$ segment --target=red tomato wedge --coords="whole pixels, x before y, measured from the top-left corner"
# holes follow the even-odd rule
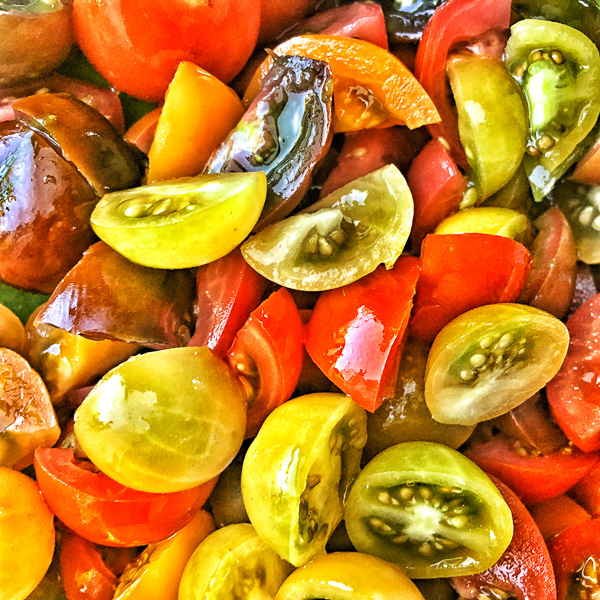
[[[424,241],[421,254],[421,277],[418,284],[410,330],[411,336],[426,341],[432,341],[442,328],[459,315],[471,309],[488,304],[514,301],[518,296],[529,272],[531,261],[529,251],[521,244],[509,238],[493,235],[474,233],[441,235],[437,234],[428,235]]]
[[[61,448],[39,448],[35,455],[35,468],[37,480],[44,498],[54,513],[64,524],[83,537],[96,543],[111,546],[137,546],[164,540],[190,522],[199,509],[204,505],[216,483],[216,479],[189,490],[167,494],[157,494],[138,491],[121,485],[100,472],[96,472],[89,461],[79,461],[74,458],[73,450]]]
[[[515,444],[510,438],[501,435],[489,441],[471,448],[463,453],[487,472],[495,476],[510,487],[526,505],[542,502],[562,494],[576,483],[591,469],[598,459],[598,454],[586,454],[575,448],[569,449],[570,453],[557,452],[543,456],[523,452],[523,447]]]
[[[556,600],[556,587],[551,559],[540,530],[526,508],[514,493],[500,481],[493,479],[511,510],[514,528],[513,537],[508,547],[498,562],[484,572],[475,575],[451,578],[452,585],[464,600],[494,597],[503,598],[502,594],[493,595],[486,593],[498,590],[520,600]]]
[[[413,257],[400,257],[390,271],[381,266],[373,273],[344,287],[323,292],[317,301],[307,326],[305,342],[307,351],[314,362],[332,382],[364,408],[372,412],[380,405],[384,397],[396,383],[395,367],[400,357],[403,337],[407,326],[416,286],[420,271],[419,260]]]
[[[588,512],[595,518],[600,517],[600,462],[598,462],[590,470],[574,487],[569,490],[569,495],[573,498]]]
[[[228,354],[229,365],[249,384],[251,390],[247,415],[246,438],[254,437],[265,419],[273,410],[291,397],[299,378],[302,367],[304,346],[303,341],[304,327],[297,307],[289,291],[283,288],[272,294],[253,311],[238,333]]]
[[[327,62],[332,70],[334,81],[334,132],[343,132],[371,128],[383,125],[405,124],[411,129],[438,122],[440,117],[433,103],[418,81],[399,59],[382,48],[365,41],[342,37],[322,35],[304,35],[295,37],[277,46],[273,51],[276,56],[297,55]],[[271,68],[273,61],[269,56],[257,71],[244,96],[244,102],[247,106],[259,92],[264,78]]]
[[[244,259],[239,249],[235,249],[233,252],[218,260],[198,268],[196,277],[197,287],[196,312],[197,316],[196,327],[189,346],[206,346],[220,356],[224,356],[231,346],[236,334],[250,315],[259,305],[266,288],[266,280],[250,267]]]
[[[436,139],[429,142],[413,161],[407,174],[407,181],[413,195],[414,207],[414,223],[411,232],[411,242],[414,249],[418,249],[427,234],[433,232],[439,223],[458,210],[464,192],[467,188],[467,181],[458,168],[448,149],[441,141]]]
[[[591,519],[590,515],[583,507],[566,495],[562,495],[541,503],[535,504],[529,507],[530,512],[541,532],[545,540],[548,541],[565,530],[575,525]]]
[[[567,326],[570,336],[570,342],[568,351],[560,371],[547,385],[547,396],[554,418],[572,443],[583,451],[590,452],[600,449],[600,294],[597,294],[582,305],[567,321]]]
[[[511,0],[449,0],[436,10],[425,30],[417,52],[415,71],[417,77],[435,104],[441,117],[441,123],[427,125],[432,137],[437,138],[443,137],[450,146],[453,157],[461,167],[467,168],[467,162],[458,131],[457,117],[449,99],[446,81],[446,67],[448,55],[453,46],[477,37],[491,29],[498,28],[503,30],[509,28],[511,13]]]

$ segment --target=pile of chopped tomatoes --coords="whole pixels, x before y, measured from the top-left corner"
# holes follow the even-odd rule
[[[595,0],[414,0],[410,2],[330,0],[214,0],[208,3],[177,0],[0,0],[0,600],[171,600],[369,598],[421,600],[594,600],[600,596],[600,11]]]

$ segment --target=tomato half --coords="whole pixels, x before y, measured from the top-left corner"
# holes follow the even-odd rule
[[[136,491],[121,485],[95,469],[91,463],[74,459],[73,450],[60,448],[41,448],[36,451],[35,461],[36,475],[42,494],[57,517],[79,535],[96,543],[111,546],[136,546],[160,541],[167,538],[189,522],[206,501],[216,483],[216,479],[189,490],[167,494],[158,494]]]
[[[420,268],[418,259],[413,257],[400,257],[390,271],[380,267],[373,273],[344,287],[324,292],[318,299],[307,327],[305,342],[307,351],[314,362],[336,386],[348,394],[360,405],[372,412],[379,406],[388,392],[393,392],[396,379],[394,368],[401,349],[401,344],[408,321]]]
[[[548,401],[555,419],[570,440],[582,450],[589,452],[600,449],[600,347],[597,342],[600,335],[600,294],[597,294],[581,306],[567,322],[570,338],[569,348],[563,364],[555,378],[548,383],[547,390]]]
[[[431,342],[444,326],[457,316],[475,307],[498,302],[514,302],[526,280],[531,264],[531,255],[523,245],[511,239],[499,236],[473,233],[442,235],[428,235],[424,241],[421,254],[421,276],[418,284],[410,330],[414,337]]]
[[[249,383],[254,392],[249,401],[245,438],[254,437],[265,419],[275,408],[291,397],[299,378],[303,360],[303,337],[304,327],[292,295],[284,287],[268,297],[250,316],[238,333],[229,352],[229,363],[238,374]]]
[[[133,96],[152,101],[160,101],[180,62],[186,60],[193,62],[226,82],[230,81],[239,71],[251,54],[257,39],[260,16],[260,0],[214,0],[210,2],[190,2],[186,0],[135,0],[128,2],[107,2],[103,0],[75,0],[73,7],[73,19],[77,42],[87,57],[112,86]]]

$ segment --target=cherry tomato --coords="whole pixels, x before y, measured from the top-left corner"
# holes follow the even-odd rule
[[[261,43],[269,41],[286,31],[293,25],[302,19],[316,5],[316,0],[294,0],[294,2],[282,2],[279,0],[260,0],[260,18],[259,41]]]
[[[118,483],[96,470],[90,462],[75,460],[72,450],[61,448],[38,448],[35,459],[36,476],[43,495],[56,516],[71,529],[81,536],[96,543],[111,546],[137,546],[157,542],[167,538],[189,522],[203,505],[214,487],[216,480],[212,480],[200,486],[187,490],[170,494],[154,494],[133,490]]]
[[[228,355],[229,364],[239,375],[249,383],[253,390],[252,399],[249,398],[245,438],[254,437],[265,419],[275,408],[290,398],[297,384],[302,366],[304,326],[291,295],[284,287],[268,297],[257,309],[252,312],[243,327],[239,330]]]
[[[528,507],[531,515],[535,521],[542,535],[547,542],[563,531],[575,525],[591,519],[591,515],[581,506],[568,496],[564,494],[542,502],[532,505]]]
[[[573,498],[588,512],[595,518],[600,517],[600,462],[598,462],[587,473],[574,487],[569,490],[569,495]]]
[[[357,403],[372,412],[381,404],[386,394],[394,390],[396,379],[396,358],[400,356],[403,335],[408,323],[414,293],[420,270],[418,259],[411,257],[400,257],[390,271],[381,267],[373,273],[347,286],[322,293],[316,304],[306,330],[306,348],[313,361],[340,389],[352,396]]]
[[[129,128],[125,134],[124,139],[135,146],[146,155],[148,154],[152,145],[161,112],[161,108],[156,108],[151,111],[142,117]]]
[[[99,0],[75,0],[73,7],[73,19],[77,41],[87,57],[112,86],[131,95],[145,100],[160,101],[180,62],[186,60],[194,63],[226,82],[230,81],[239,71],[249,57],[257,39],[260,15],[260,0],[221,0],[210,2],[198,2],[154,0],[136,0],[127,3]]]

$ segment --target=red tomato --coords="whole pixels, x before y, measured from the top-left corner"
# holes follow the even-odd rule
[[[158,107],[146,114],[132,125],[127,131],[124,136],[125,140],[134,145],[146,155],[149,153],[156,131],[162,108]]]
[[[416,285],[420,270],[418,258],[402,256],[390,271],[381,266],[373,273],[355,282],[341,288],[323,292],[317,301],[307,327],[305,342],[307,351],[314,362],[332,382],[367,410],[373,412],[396,383],[395,367],[400,356],[403,337],[408,321]]]
[[[96,543],[111,546],[137,546],[164,540],[190,522],[198,510],[203,506],[216,483],[216,479],[192,489],[169,494],[155,494],[133,490],[115,482],[102,473],[94,471],[94,467],[87,461],[75,460],[72,449],[56,448],[38,448],[35,454],[35,468],[37,480],[43,495],[54,514],[65,524],[81,536]]]
[[[260,0],[260,18],[259,43],[273,40],[292,26],[302,20],[308,12],[314,8],[317,0],[293,0],[292,2],[281,0]]]
[[[428,235],[423,243],[421,255],[421,276],[418,284],[410,330],[411,336],[426,341],[432,341],[442,328],[459,315],[473,308],[488,304],[503,302],[513,302],[518,296],[529,272],[532,257],[523,245],[509,238],[493,235],[474,233]]]
[[[387,165],[391,163],[396,165],[401,171],[405,171],[419,150],[425,144],[427,136],[423,128],[418,128],[413,130],[403,127],[392,127],[383,129],[368,129],[346,134],[343,147],[338,159],[337,164],[322,187],[320,195],[321,198],[351,182],[355,179]]]
[[[569,349],[560,371],[547,385],[547,396],[554,418],[570,440],[583,451],[590,452],[600,448],[600,294],[594,296],[580,307],[567,322],[570,338]]]
[[[241,69],[249,57],[256,43],[260,18],[260,0],[213,0],[209,2],[190,2],[186,0],[75,0],[73,6],[73,18],[77,42],[87,57],[101,74],[116,88],[138,98],[150,101],[161,101],[180,62],[189,61],[203,68],[225,82],[229,82]]]
[[[570,178],[583,184],[592,185],[600,185],[600,137],[599,137],[585,155],[578,163]]]
[[[266,287],[266,281],[245,262],[239,248],[224,257],[197,269],[197,296],[196,305],[197,319],[195,331],[190,341],[189,346],[206,346],[220,356],[224,356],[231,346],[236,334],[254,309],[259,305]]]
[[[423,149],[413,161],[407,174],[407,181],[412,193],[414,202],[414,223],[411,232],[411,241],[413,248],[418,249],[425,235],[434,231],[437,225],[447,217],[458,210],[463,194],[467,187],[467,181],[460,171],[445,145],[439,140],[432,140]]]
[[[66,531],[62,537],[60,553],[60,566],[62,582],[67,600],[112,600],[114,592],[118,583],[118,578],[105,564],[99,552],[91,542],[73,533]]]
[[[566,495],[561,495],[546,501],[530,506],[529,509],[545,540],[549,540],[563,531],[577,524],[591,519],[590,514],[576,502]]]
[[[569,491],[569,495],[573,498],[588,512],[595,518],[600,517],[600,463],[598,463]]]
[[[495,483],[511,510],[513,519],[514,533],[510,544],[498,562],[484,572],[475,575],[451,578],[452,585],[464,600],[492,597],[504,597],[500,594],[494,595],[485,592],[500,590],[519,600],[556,600],[556,588],[552,563],[546,545],[538,527],[526,508],[513,492],[500,481],[493,479]]]
[[[577,599],[592,600],[597,597],[600,590],[598,566],[600,562],[600,519],[593,519],[571,527],[554,538],[549,545],[549,551],[553,562],[557,584],[557,600]]]
[[[249,402],[247,418],[246,438],[255,436],[266,417],[278,406],[290,398],[299,379],[303,360],[303,324],[294,300],[288,290],[282,288],[268,297],[250,316],[238,333],[228,355],[230,364],[249,384],[253,391]]]
[[[511,0],[448,0],[434,13],[425,30],[417,51],[415,74],[435,104],[442,119],[440,123],[428,126],[431,135],[436,138],[443,137],[450,145],[453,157],[461,167],[467,168],[467,163],[458,132],[457,118],[448,96],[446,80],[446,66],[448,53],[455,44],[474,38],[493,28],[506,29],[510,26],[511,8]]]
[[[546,311],[561,319],[565,316],[573,299],[577,270],[577,253],[570,225],[558,207],[552,207],[544,213],[536,220],[535,224],[539,232],[533,243],[532,250],[533,266],[525,285],[519,297],[519,301]]]
[[[543,456],[534,454],[528,454],[521,445],[515,445],[514,441],[502,434],[489,441],[466,450],[465,455],[487,472],[492,474],[509,486],[521,499],[526,504],[532,504],[544,501],[562,494],[580,480],[592,467],[598,458],[597,454],[586,454],[573,447],[570,453],[557,452]]]

